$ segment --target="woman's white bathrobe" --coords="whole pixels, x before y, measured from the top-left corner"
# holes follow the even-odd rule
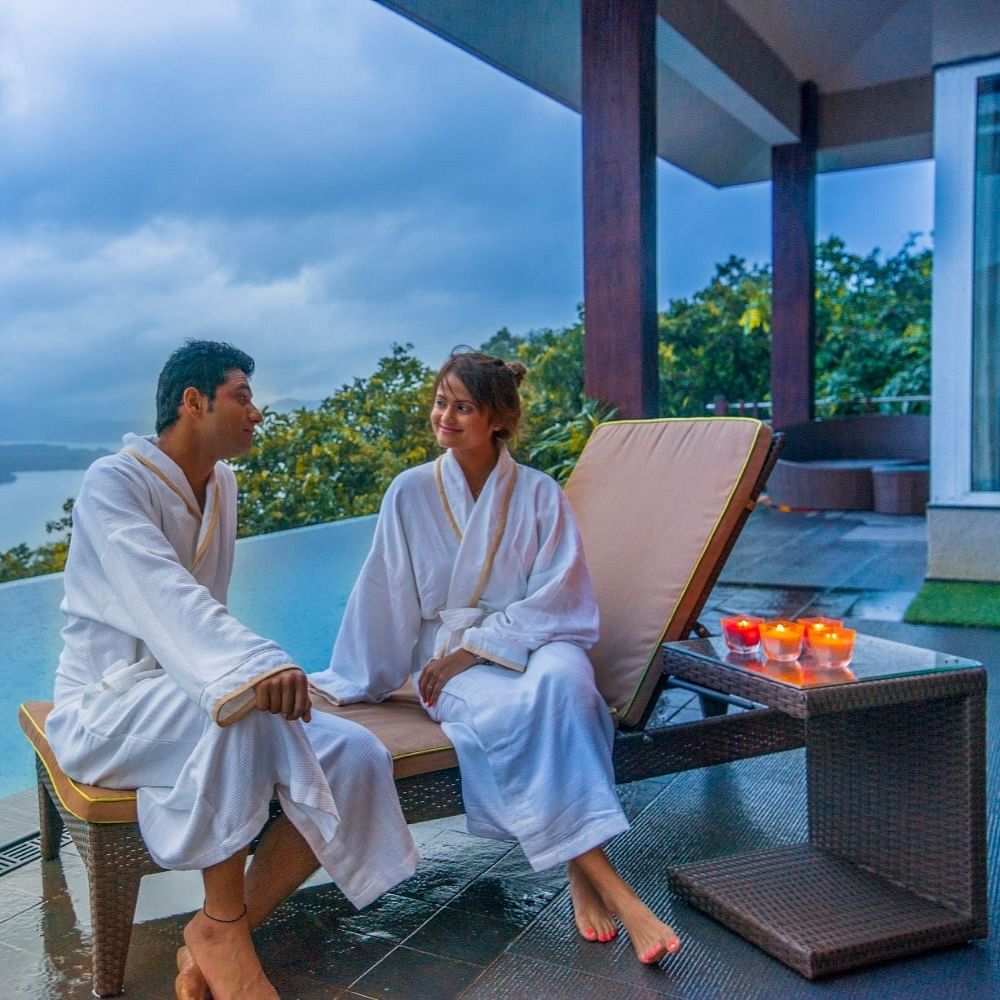
[[[324,867],[356,906],[363,906],[413,872],[418,857],[399,807],[387,750],[364,728],[320,712],[307,724],[252,709],[253,684],[291,664],[282,647],[249,631],[226,611],[236,532],[236,483],[231,469],[219,462],[210,478],[203,514],[181,469],[149,439],[127,434],[122,451],[96,462],[87,472],[73,512],[73,535],[64,578],[64,646],[55,681],[55,706],[47,721],[47,734],[62,768],[75,780],[112,787],[138,788],[139,824],[152,857],[164,868],[202,869],[226,859],[247,844],[263,827],[275,789],[286,815],[302,833]]]
[[[500,665],[477,665],[449,680],[429,714],[439,722],[458,750],[469,830],[477,835],[519,840],[533,867],[539,870],[569,860],[628,828],[614,786],[611,752],[613,729],[609,710],[597,690],[586,652],[598,637],[598,615],[576,525],[560,487],[546,475],[515,463],[503,448],[497,465],[475,503],[460,467],[450,451],[435,462],[401,473],[386,492],[370,552],[347,607],[328,670],[309,676],[314,689],[339,703],[382,700],[432,659],[461,646]],[[501,530],[495,556],[475,608],[471,604]]]

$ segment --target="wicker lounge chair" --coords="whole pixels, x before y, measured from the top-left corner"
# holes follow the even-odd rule
[[[603,636],[592,654],[600,687],[618,723],[614,760],[619,783],[802,746],[804,737],[801,721],[773,710],[752,711],[681,725],[657,726],[651,714],[663,684],[660,643],[687,637],[777,456],[769,427],[743,417],[689,420],[620,421],[603,425],[596,430],[565,489],[579,521],[601,611]],[[59,769],[43,732],[49,702],[22,705],[19,721],[37,753],[42,853],[47,860],[58,856],[62,828],[67,827],[85,862],[90,883],[95,994],[108,997],[120,993],[140,878],[156,870],[137,829],[134,793],[87,787],[73,782]],[[425,715],[413,691],[406,688],[379,705],[350,705],[335,711],[372,729],[392,752],[399,795],[408,820],[415,822],[463,811],[456,755],[440,728]]]

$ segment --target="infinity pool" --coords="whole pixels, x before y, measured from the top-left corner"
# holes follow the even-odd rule
[[[375,529],[374,515],[246,539],[238,541],[229,605],[233,614],[255,631],[279,642],[304,669],[311,672],[325,667],[351,589],[367,553]],[[54,575],[0,585],[0,798],[34,785],[33,755],[15,720],[18,705],[24,700],[50,700],[54,674],[60,650],[62,574]]]

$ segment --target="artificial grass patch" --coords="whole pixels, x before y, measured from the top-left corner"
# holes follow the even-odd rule
[[[927,581],[906,610],[903,621],[911,623],[938,624],[989,627],[1000,627],[1000,583],[956,581]]]

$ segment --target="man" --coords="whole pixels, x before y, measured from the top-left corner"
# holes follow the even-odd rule
[[[312,720],[306,676],[277,644],[250,632],[227,612],[226,603],[236,535],[236,478],[223,461],[249,451],[261,415],[251,399],[252,358],[226,344],[191,340],[169,357],[157,384],[157,437],[125,436],[122,450],[93,464],[86,475],[73,511],[73,535],[64,578],[66,626],[47,735],[63,769],[77,781],[114,787],[137,787],[140,828],[151,855],[164,869],[202,869],[206,903],[184,929],[186,946],[178,954],[177,997],[252,1000],[277,997],[254,952],[249,931],[321,864],[355,905],[362,907],[413,872],[418,856],[400,811],[387,750],[365,729],[321,712]],[[285,814],[268,829],[245,876],[247,846],[263,827],[275,791]]]

